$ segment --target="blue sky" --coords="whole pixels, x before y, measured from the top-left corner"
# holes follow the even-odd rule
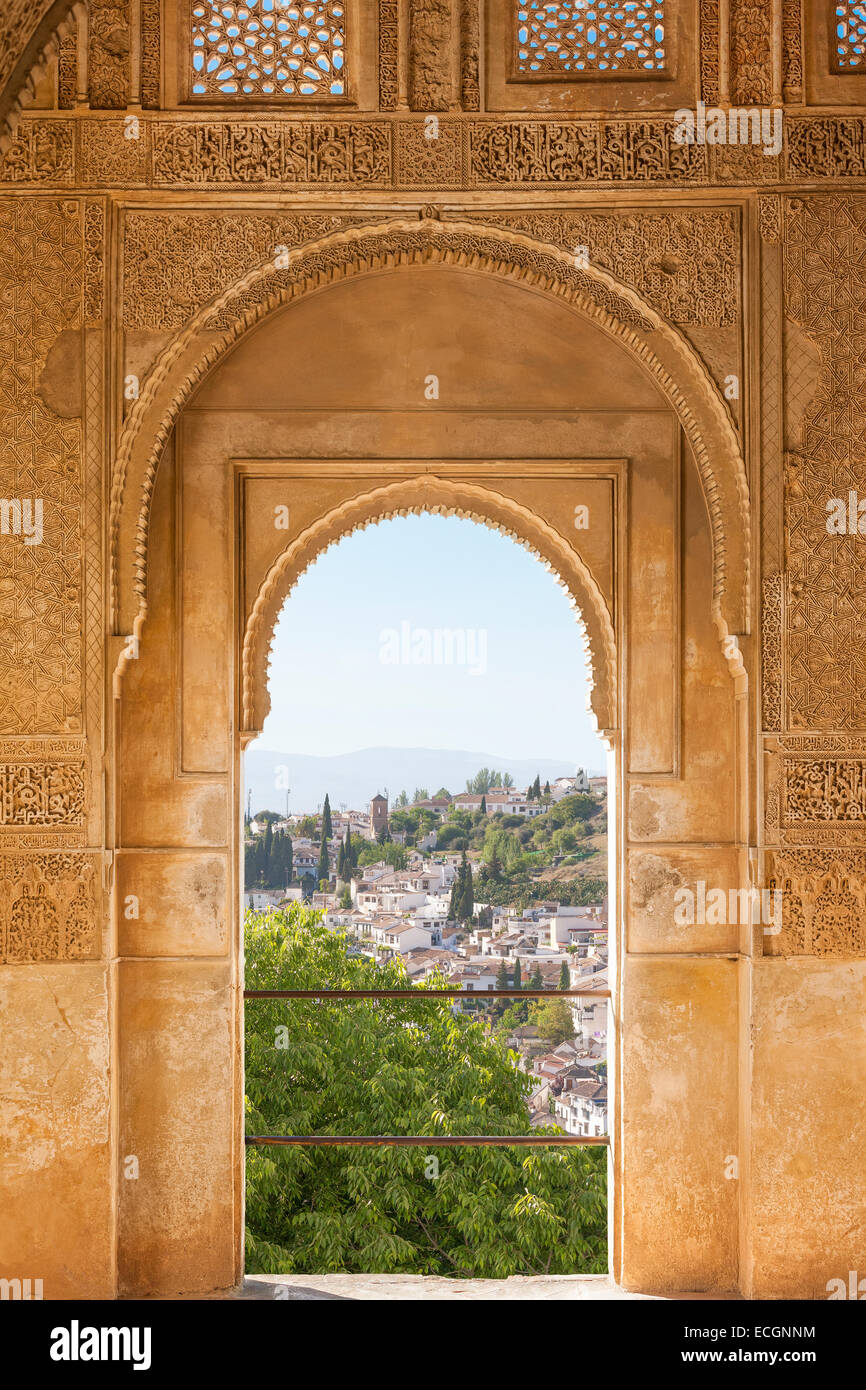
[[[284,608],[275,632],[270,681],[272,709],[256,747],[333,756],[372,746],[476,749],[516,757],[551,757],[602,771],[606,760],[585,708],[587,681],[580,632],[567,597],[540,563],[514,542],[472,521],[434,516],[408,517],[387,521],[347,537],[329,550],[303,575]],[[447,665],[448,639],[435,634],[450,629],[453,660]]]

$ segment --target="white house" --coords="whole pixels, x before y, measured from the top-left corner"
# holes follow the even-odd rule
[[[244,892],[244,900],[246,908],[253,911],[264,911],[271,908],[277,908],[287,898],[291,901],[299,901],[302,897],[302,892],[300,888],[290,889],[269,890],[255,889]]]
[[[597,928],[599,924],[598,919],[591,908],[585,906],[565,905],[560,904],[549,920],[549,939],[552,947],[571,944],[579,936]]]
[[[378,924],[374,922],[372,930],[373,938],[382,946],[403,955],[410,951],[424,947],[431,948],[430,933],[409,922],[396,922],[392,919],[390,923]]]
[[[586,1080],[576,1082],[572,1088],[556,1098],[554,1108],[556,1118],[569,1135],[599,1136],[607,1133],[607,1088],[603,1082]]]
[[[567,796],[577,794],[586,794],[590,792],[591,788],[590,780],[582,768],[578,768],[574,776],[561,776],[551,783],[551,798],[555,803]]]

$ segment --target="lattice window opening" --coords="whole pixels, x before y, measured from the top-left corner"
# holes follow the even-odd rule
[[[191,90],[194,97],[258,96],[327,99],[345,97],[345,5],[338,0],[322,0],[318,3],[299,3],[295,0],[246,0],[246,4],[230,0],[193,0],[191,5],[192,79]]]
[[[666,64],[664,16],[664,3],[645,4],[632,0],[621,3],[594,3],[590,0],[563,0],[559,3],[547,3],[543,0],[527,0],[517,6],[514,74],[530,77],[628,73],[643,74],[664,72]]]
[[[836,71],[843,72],[866,69],[866,3],[860,0],[855,3],[850,0],[833,6],[833,65]]]

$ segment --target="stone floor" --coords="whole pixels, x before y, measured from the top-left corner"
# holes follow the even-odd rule
[[[239,1299],[255,1299],[380,1301],[384,1300],[491,1301],[555,1300],[606,1301],[657,1300],[660,1296],[629,1292],[618,1287],[606,1276],[513,1277],[500,1280],[458,1280],[431,1276],[332,1274],[328,1275],[269,1275],[247,1276],[240,1290],[218,1296]],[[734,1294],[677,1293],[661,1296],[665,1300],[712,1300],[737,1298]]]

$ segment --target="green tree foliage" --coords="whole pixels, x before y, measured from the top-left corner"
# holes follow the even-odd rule
[[[362,868],[368,865],[383,862],[388,863],[393,869],[405,869],[408,862],[408,856],[406,848],[401,845],[390,841],[383,844],[364,841],[357,851],[357,865]]]
[[[437,850],[441,851],[465,848],[467,841],[467,832],[464,826],[457,824],[446,824],[438,831]]]
[[[428,791],[427,788],[416,786],[413,797],[413,804],[414,804],[420,801],[429,799]]]
[[[325,838],[330,840],[333,834],[332,818],[329,797],[326,792],[324,803],[322,817],[322,833]]]
[[[552,1041],[555,1046],[574,1037],[574,1029],[572,1013],[568,1003],[561,998],[538,1003],[531,1011],[530,1020],[539,1030],[541,1036]]]
[[[570,989],[570,973],[568,963],[564,960],[561,966],[558,988],[562,989]]]
[[[400,809],[408,807],[409,803],[409,799],[407,791],[404,788],[399,794],[395,802],[395,807]]]
[[[475,775],[466,781],[466,792],[472,794],[486,793],[493,789],[508,789],[514,786],[513,778],[510,774],[483,767]]]
[[[249,1148],[247,1159],[247,1267],[250,1272],[399,1272],[476,1277],[604,1271],[606,1267],[605,1154],[599,1149],[436,1148],[436,1135],[528,1133],[527,1078],[480,1022],[453,1015],[447,1001],[422,999],[416,1001],[259,1001],[246,1011],[247,1132],[252,1133],[429,1134],[430,1149]],[[250,988],[407,988],[405,973],[400,963],[377,964],[349,956],[345,938],[320,926],[316,914],[294,907],[287,913],[248,915],[246,985]]]
[[[260,824],[271,823],[279,821],[283,818],[278,812],[267,810],[263,810],[252,818]]]

